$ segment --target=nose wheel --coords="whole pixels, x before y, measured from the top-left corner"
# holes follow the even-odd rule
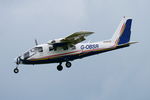
[[[14,73],[19,73],[19,70],[17,66],[14,70]]]

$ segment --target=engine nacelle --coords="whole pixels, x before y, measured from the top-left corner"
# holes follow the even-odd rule
[[[60,39],[56,39],[48,41],[48,44],[61,43],[61,40],[64,38],[58,38]]]

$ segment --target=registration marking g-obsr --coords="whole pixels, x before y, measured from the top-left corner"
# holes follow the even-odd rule
[[[89,44],[87,45],[81,45],[81,47],[79,47],[83,50],[84,49],[94,49],[99,48],[99,44]]]

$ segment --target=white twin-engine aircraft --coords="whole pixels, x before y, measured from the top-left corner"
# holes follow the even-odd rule
[[[86,37],[94,33],[92,32],[85,31],[77,32],[72,34],[67,37],[59,39],[51,40],[53,41],[48,41],[47,43],[39,45],[37,43],[35,40],[36,46],[26,52],[22,55],[18,57],[17,56],[16,62],[17,66],[14,70],[14,73],[18,73],[19,72],[18,65],[21,64],[38,64],[55,63],[59,63],[58,67],[57,65],[57,70],[60,71],[63,69],[62,62],[65,62],[66,67],[69,68],[70,68],[72,64],[71,64],[70,60],[71,61],[89,56],[105,52],[131,46],[129,45],[137,42],[130,42],[130,38],[131,30],[132,19],[131,18],[123,17],[116,31],[111,39],[99,42],[89,43],[79,43],[85,40],[85,36]]]

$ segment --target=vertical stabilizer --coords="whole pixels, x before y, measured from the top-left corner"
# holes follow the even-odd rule
[[[117,45],[119,45],[127,43],[130,41],[131,29],[132,19],[127,17],[124,17],[121,21],[118,27],[111,40],[113,42]]]

